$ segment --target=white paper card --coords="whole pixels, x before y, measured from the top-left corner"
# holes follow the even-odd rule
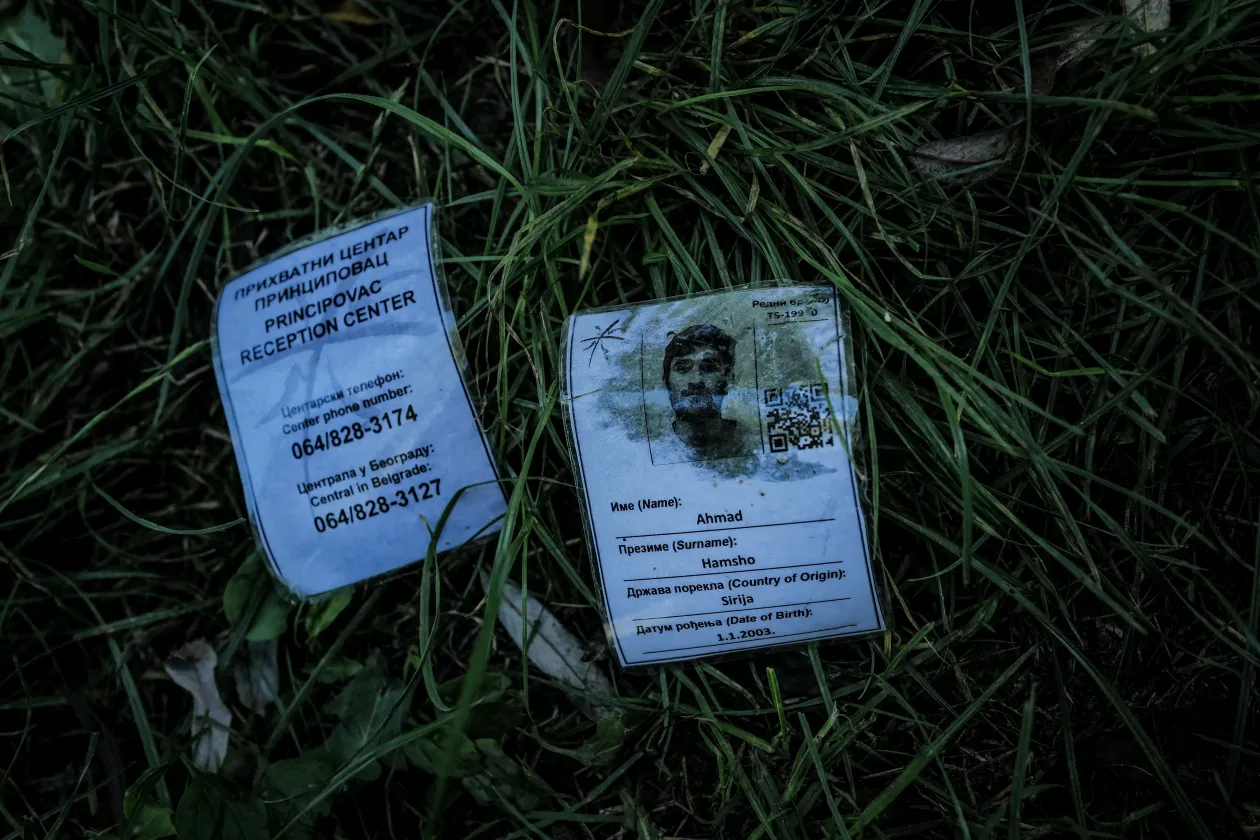
[[[497,530],[506,505],[490,454],[460,372],[458,336],[432,263],[431,204],[383,218],[299,249],[252,270],[225,286],[215,314],[215,368],[255,532],[278,578],[293,593],[304,598],[377,576],[423,559],[446,505],[464,488],[440,534],[439,552]]]
[[[856,478],[847,450],[856,408],[851,392],[839,300],[830,287],[789,287],[734,290],[641,306],[576,313],[567,324],[565,362],[569,425],[591,541],[614,646],[622,665],[635,666],[878,631],[885,626],[872,577]]]

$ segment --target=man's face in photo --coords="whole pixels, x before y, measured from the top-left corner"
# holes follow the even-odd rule
[[[668,386],[671,405],[678,419],[687,420],[716,419],[720,417],[723,400],[728,390],[731,370],[720,352],[713,347],[701,347],[688,354],[676,356],[670,362]]]

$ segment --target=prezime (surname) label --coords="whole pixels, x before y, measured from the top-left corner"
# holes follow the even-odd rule
[[[568,321],[565,364],[569,422],[603,597],[618,658],[625,665],[642,665],[876,631],[885,626],[872,575],[856,479],[847,447],[853,416],[839,303],[831,288],[799,287],[737,290],[623,309],[579,312]]]
[[[496,530],[506,506],[492,459],[456,362],[454,318],[445,308],[431,257],[431,204],[384,218],[300,249],[248,272],[224,287],[217,309],[215,367],[252,520],[274,570],[291,592],[311,596],[383,574],[424,558],[442,512],[464,487],[439,537],[439,552]]]

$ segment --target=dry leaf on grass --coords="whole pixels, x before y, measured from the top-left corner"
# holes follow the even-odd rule
[[[976,184],[994,176],[1015,155],[1022,145],[1022,127],[1027,115],[1021,108],[1014,125],[1007,128],[982,132],[957,138],[935,141],[921,145],[912,152],[909,162],[912,168],[932,178],[945,179],[964,184]],[[1056,51],[1042,54],[1030,66],[1030,86],[1032,94],[1045,95],[1053,91],[1058,70],[1077,58],[1094,44],[1107,27],[1103,22],[1075,27],[1068,35],[1067,43]],[[1129,3],[1145,6],[1167,5],[1167,0],[1125,0]]]
[[[336,10],[326,14],[324,18],[340,22],[367,26],[381,24],[380,20],[364,11],[355,0],[344,0]]]
[[[246,641],[242,647],[234,667],[234,674],[238,698],[242,704],[257,714],[265,714],[269,705],[274,702],[278,689],[278,639],[259,642]]]
[[[1104,22],[1097,22],[1093,24],[1074,27],[1068,34],[1067,42],[1060,48],[1057,58],[1057,68],[1059,69],[1074,61],[1097,42],[1098,38],[1108,28]]]
[[[1031,89],[1034,94],[1045,95],[1052,92],[1058,70],[1061,65],[1059,59],[1059,53],[1044,54],[1031,63]]]
[[[706,151],[706,158],[702,163],[699,171],[702,176],[707,173],[712,162],[715,161],[732,130],[732,126],[728,125],[724,125],[718,131],[708,147]]]
[[[963,137],[935,141],[924,144],[915,149],[910,158],[912,168],[934,178],[952,180],[959,183],[973,184],[985,180],[995,174],[1001,166],[1013,157],[1020,144],[1020,134],[1017,127],[983,132]]]
[[[525,651],[531,663],[549,677],[583,693],[611,698],[616,695],[613,686],[596,663],[583,660],[584,646],[539,600],[531,596],[523,602],[521,589],[510,582],[505,581],[497,619],[515,643]],[[584,714],[597,721],[612,710],[611,702],[601,702],[574,695],[572,699]],[[483,576],[483,585],[488,589],[489,579]]]
[[[215,679],[217,657],[213,648],[203,640],[196,640],[177,649],[165,663],[164,668],[175,683],[192,695],[194,707],[193,712],[192,731],[195,736],[193,762],[198,769],[209,772],[218,772],[225,758],[228,746],[232,714],[221,699]]]
[[[1166,30],[1171,25],[1171,11],[1170,0],[1125,0],[1124,4],[1126,12],[1134,22],[1140,31],[1148,33],[1154,33]],[[1147,43],[1137,47],[1137,52],[1142,55],[1150,55],[1154,53],[1156,48],[1153,44]]]

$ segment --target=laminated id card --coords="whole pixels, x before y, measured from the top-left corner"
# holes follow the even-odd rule
[[[440,273],[436,269],[432,204],[320,236],[256,267],[226,285],[218,298],[213,322],[215,371],[243,484],[250,521],[274,575],[293,596],[308,597],[388,573],[424,558],[445,509],[455,503],[437,538],[440,552],[497,531],[506,506],[494,463],[462,375],[463,355]]]
[[[885,624],[873,577],[858,483],[850,453],[856,415],[842,308],[834,288],[808,286],[745,288],[647,304],[578,312],[568,320],[564,342],[566,414],[592,555],[606,611],[609,638],[623,666],[638,666],[876,632]]]

